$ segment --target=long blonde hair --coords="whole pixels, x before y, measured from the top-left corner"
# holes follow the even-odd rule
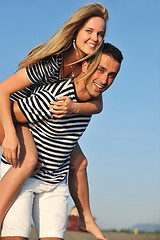
[[[104,47],[104,43],[102,44],[101,45],[98,50],[94,55],[87,59],[88,66],[87,69],[86,73],[84,75],[80,76],[78,81],[85,79],[88,79],[86,78],[90,77],[91,73],[92,75],[94,71],[95,71],[99,64],[101,59],[102,53]]]
[[[34,65],[34,64],[38,62],[42,59],[53,54],[59,54],[64,52],[72,48],[73,42],[73,40],[79,30],[90,17],[97,16],[103,18],[105,22],[105,24],[108,18],[108,12],[107,10],[102,3],[91,3],[83,6],[76,11],[65,23],[48,41],[39,45],[32,49],[18,65],[20,69],[21,68]],[[86,58],[90,57],[91,56],[97,51],[98,51],[98,47],[93,53],[88,55]],[[105,29],[106,31],[106,26]]]

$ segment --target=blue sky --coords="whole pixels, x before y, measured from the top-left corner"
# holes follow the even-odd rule
[[[136,0],[132,1],[124,0],[102,0],[101,2],[105,5],[109,12],[109,18],[105,40],[116,46],[123,52],[124,58],[120,72],[112,87],[104,95],[104,107],[103,112],[99,115],[94,116],[90,125],[80,141],[80,144],[89,162],[88,169],[88,174],[90,190],[90,199],[92,211],[97,218],[97,222],[101,228],[105,229],[112,228],[127,228],[137,223],[160,223],[160,118],[160,34],[159,30],[160,26],[160,13],[159,15],[160,4],[160,0]],[[0,1],[0,27],[1,31],[0,36],[0,74],[0,81],[2,81],[14,72],[17,68],[17,64],[27,53],[31,48],[49,39],[78,8],[87,3],[94,2],[83,0],[79,1],[63,0],[30,0],[26,1],[18,0],[11,0]],[[70,209],[73,205],[70,198],[69,205]]]

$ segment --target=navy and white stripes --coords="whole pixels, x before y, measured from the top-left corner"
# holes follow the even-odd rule
[[[44,167],[41,168],[41,170],[35,177],[46,182],[55,184],[65,179],[69,169],[70,155],[78,140],[85,130],[90,120],[91,116],[85,116],[76,114],[72,114],[60,119],[54,117],[49,111],[48,105],[59,96],[66,96],[70,97],[72,101],[78,101],[78,99],[75,90],[74,83],[69,79],[59,81],[61,58],[60,56],[50,56],[30,68],[26,69],[26,73],[32,84],[28,87],[10,96],[12,101],[18,100],[18,104],[28,121],[30,130],[32,133],[38,152],[38,161],[44,163]],[[3,156],[1,161],[6,162]]]
[[[37,63],[31,67],[30,68],[26,68],[26,74],[28,78],[31,82],[31,85],[11,95],[11,100],[14,101],[15,101],[21,98],[24,98],[30,95],[34,90],[37,86],[44,85],[59,81],[60,77],[61,58],[61,56],[60,55],[56,55],[54,56],[50,56],[41,60],[41,61]]]
[[[65,179],[67,173],[69,168],[70,159],[70,155],[78,140],[85,130],[90,120],[90,116],[84,116],[76,114],[72,114],[60,119],[54,118],[50,112],[48,107],[49,103],[57,97],[62,95],[69,96],[73,101],[77,101],[77,99],[73,82],[70,80],[66,80],[59,83],[54,83],[49,85],[38,87],[29,98],[25,99],[20,99],[18,102],[20,108],[29,122],[29,127],[31,131],[37,147],[38,151],[38,155],[39,161],[44,163],[44,166],[41,171],[37,174],[37,178],[50,183],[57,183]]]

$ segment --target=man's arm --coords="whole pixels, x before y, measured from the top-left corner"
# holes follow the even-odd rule
[[[86,169],[87,165],[87,160],[82,151],[78,143],[77,144],[71,154],[70,162],[69,181],[69,189],[72,197],[75,202],[79,213],[81,218],[83,218],[83,209],[86,208],[89,212],[88,214],[90,215],[91,214],[89,204],[89,195],[88,182]],[[81,186],[83,188],[79,189],[79,179],[83,179],[82,180],[81,182],[80,180]],[[85,201],[81,202],[81,200],[82,199]],[[78,173],[79,175],[76,174]]]
[[[69,178],[68,180],[70,193],[74,201],[79,213],[79,222],[78,227],[83,231],[87,231],[93,234],[97,239],[106,240],[107,240],[103,235],[99,228],[95,222],[90,209],[89,198],[89,192],[87,174],[86,168],[87,166],[87,160],[82,151],[78,143],[77,144],[71,154],[71,161],[70,165]]]
[[[13,113],[13,116],[14,120],[20,122],[24,123],[26,122],[33,123],[33,124],[38,122],[40,121],[47,120],[53,118],[53,116],[51,112],[49,112],[49,107],[48,107],[50,102],[55,100],[54,95],[48,91],[47,91],[39,89],[37,91],[33,93],[29,96],[25,98],[20,99],[16,102],[13,103],[13,108],[16,114],[15,117]],[[19,112],[20,109],[22,113]]]

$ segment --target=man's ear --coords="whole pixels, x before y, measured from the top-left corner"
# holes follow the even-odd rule
[[[85,74],[87,70],[88,66],[88,62],[86,60],[82,62],[82,73],[84,73]]]

